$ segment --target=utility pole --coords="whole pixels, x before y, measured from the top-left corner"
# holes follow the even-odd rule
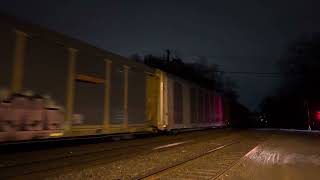
[[[167,62],[170,62],[171,52],[171,50],[167,49],[166,50],[166,58]]]

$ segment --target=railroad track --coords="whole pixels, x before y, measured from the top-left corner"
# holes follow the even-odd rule
[[[265,140],[266,139],[260,140],[246,141],[244,138],[235,140],[212,149],[205,152],[196,156],[188,158],[165,167],[151,171],[149,173],[132,178],[134,180],[140,180],[171,179],[183,180],[202,179],[204,180],[209,179],[213,180],[217,179],[223,175],[227,171],[243,159],[248,152]]]
[[[150,146],[162,145],[164,142],[168,143],[168,138],[164,138],[163,140],[145,143],[123,146],[113,148],[105,149],[101,149],[97,151],[92,151],[84,153],[75,154],[71,154],[64,156],[53,158],[48,158],[43,160],[35,161],[31,161],[24,163],[18,163],[0,168],[1,173],[0,178],[9,178],[26,176],[35,174],[37,178],[38,177],[42,177],[51,174],[53,175],[59,173],[63,170],[63,172],[67,172],[72,170],[75,168],[82,168],[96,166],[102,164],[112,163],[112,162],[126,158],[135,155],[150,151]],[[191,140],[194,142],[200,142],[196,140],[205,139],[204,136],[213,136],[206,133],[201,134],[195,137],[192,134],[184,136],[178,138],[174,138],[169,141],[180,141],[186,139]],[[219,138],[223,135],[219,135],[211,139]]]
[[[222,145],[216,148],[210,150],[202,154],[196,156],[174,164],[167,167],[162,168],[144,175],[142,176],[136,177],[132,179],[139,180],[148,180],[159,179],[163,176],[166,175],[176,169],[181,167],[185,165],[185,164],[211,154],[215,152],[223,149],[227,147],[241,142],[237,141],[236,142],[232,142],[227,144]],[[211,174],[211,171],[209,170],[202,170],[203,172],[207,174]],[[200,176],[197,177],[201,177],[201,174]],[[212,173],[214,173],[213,171]]]

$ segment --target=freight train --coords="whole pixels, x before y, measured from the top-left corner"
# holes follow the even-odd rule
[[[190,128],[217,127],[226,126],[228,122],[227,104],[222,95],[212,90],[203,88],[198,85],[162,71],[98,48],[56,32],[50,31],[45,28],[26,23],[11,17],[0,15],[0,142],[39,139],[99,135],[119,133],[149,132],[168,131]]]

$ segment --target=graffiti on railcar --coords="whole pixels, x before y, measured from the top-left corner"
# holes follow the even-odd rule
[[[54,101],[48,96],[44,96],[36,95],[30,92],[24,93],[19,93],[11,94],[4,90],[0,90],[0,141],[4,141],[25,140],[47,138],[51,137],[60,136],[63,134],[64,112],[62,108],[56,105]]]

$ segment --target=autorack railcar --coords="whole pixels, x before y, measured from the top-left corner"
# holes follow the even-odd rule
[[[63,35],[34,25],[29,24],[8,16],[0,15],[0,22],[0,141],[9,141],[61,137],[82,136],[119,133],[146,132],[175,129],[224,126],[227,121],[225,114],[223,96],[213,91],[204,88],[158,69],[151,68],[145,65]]]

